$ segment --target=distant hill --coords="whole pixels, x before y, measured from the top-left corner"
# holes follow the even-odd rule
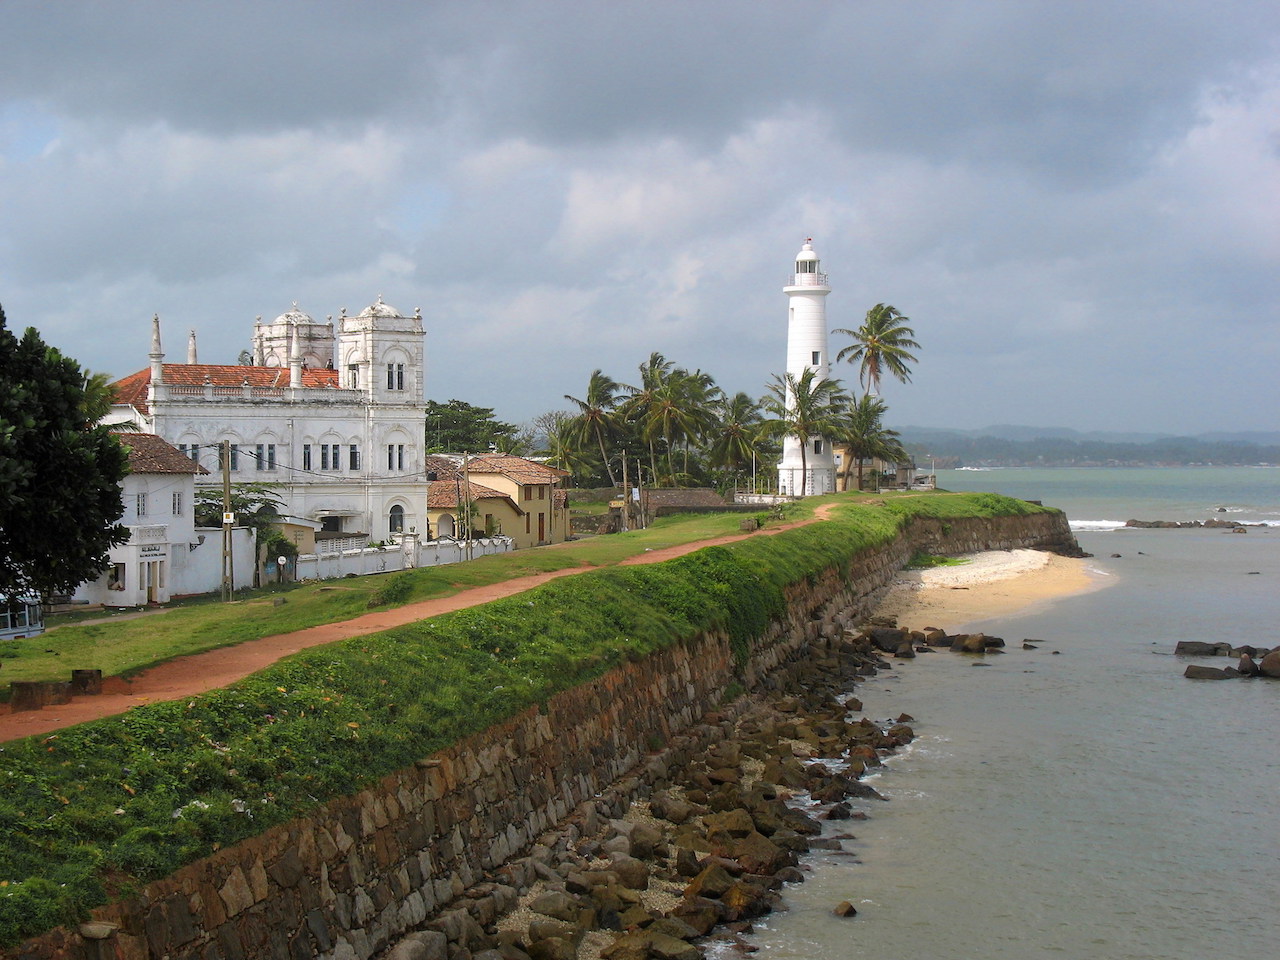
[[[1202,464],[1235,465],[1280,464],[1280,432],[1215,432],[1198,436],[1094,431],[1085,433],[1068,428],[997,425],[977,430],[962,430],[908,426],[898,428],[905,446],[917,457],[927,457],[949,465],[1059,466],[1082,465],[1179,465]]]

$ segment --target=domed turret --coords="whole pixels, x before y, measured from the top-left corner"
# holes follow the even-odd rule
[[[288,367],[296,348],[304,366],[310,368],[325,368],[333,363],[335,339],[332,325],[317,322],[294,302],[291,308],[268,324],[255,324],[253,355],[263,365],[273,367]]]
[[[375,303],[365,308],[358,316],[358,318],[399,318],[404,316],[399,310],[392,306],[385,303],[381,295],[379,295]]]

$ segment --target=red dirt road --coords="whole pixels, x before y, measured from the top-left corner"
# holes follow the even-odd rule
[[[0,714],[0,742],[51,733],[72,725],[119,714],[145,703],[176,700],[224,687],[303,649],[367,634],[518,594],[556,578],[584,572],[594,567],[584,566],[514,579],[384,611],[178,658],[158,665],[127,680],[119,677],[105,678],[101,695],[72,698],[70,703],[32,711]],[[770,535],[825,519],[833,504],[820,506],[814,518],[780,525],[754,533],[733,535],[653,550],[622,561],[623,565],[655,563],[681,556],[704,547],[734,542],[753,536]]]

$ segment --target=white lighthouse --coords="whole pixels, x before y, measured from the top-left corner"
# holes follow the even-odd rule
[[[789,284],[783,288],[789,300],[786,372],[798,380],[807,369],[816,370],[815,381],[829,379],[830,364],[827,323],[825,317],[825,300],[830,291],[826,274],[820,272],[820,261],[813,249],[811,238],[806,240],[795,261],[795,271]],[[794,496],[826,493],[835,491],[835,461],[830,438],[809,437],[802,464],[802,452],[799,438],[786,437],[779,472],[779,492]]]

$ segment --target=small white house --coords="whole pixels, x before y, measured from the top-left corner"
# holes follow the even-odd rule
[[[143,433],[120,433],[117,439],[128,448],[129,473],[121,483],[125,510],[122,520],[130,533],[129,541],[110,550],[108,568],[96,579],[80,585],[71,602],[123,607],[168,602],[172,597],[217,591],[222,584],[222,532],[220,528],[196,529],[194,519],[195,475],[208,472],[159,436]],[[233,532],[233,574],[236,588],[252,585],[254,571],[252,530],[237,527]]]

